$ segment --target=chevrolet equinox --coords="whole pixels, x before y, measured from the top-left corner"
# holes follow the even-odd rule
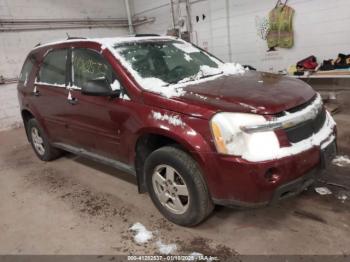
[[[66,151],[109,165],[136,176],[140,193],[148,192],[154,204],[167,219],[179,225],[190,226],[198,224],[210,214],[215,204],[237,207],[254,207],[267,205],[300,193],[314,182],[321,170],[325,168],[336,154],[336,124],[323,105],[321,97],[307,84],[299,80],[274,74],[246,70],[236,63],[225,63],[196,46],[177,38],[154,36],[93,39],[68,39],[64,41],[39,45],[30,52],[22,68],[18,88],[20,107],[27,136],[37,156],[44,161],[54,160]]]

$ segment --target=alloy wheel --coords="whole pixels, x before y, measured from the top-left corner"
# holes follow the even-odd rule
[[[41,138],[39,130],[35,127],[32,127],[31,131],[31,135],[34,147],[38,154],[42,156],[43,155],[45,154],[44,142],[42,136]]]
[[[181,175],[172,167],[168,165],[158,165],[154,170],[152,177],[153,188],[157,197],[161,204],[165,207],[171,212],[175,214],[181,214],[185,213],[188,208],[190,202],[190,198],[187,185]]]

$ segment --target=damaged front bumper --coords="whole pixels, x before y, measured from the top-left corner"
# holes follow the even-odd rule
[[[300,193],[312,184],[323,169],[327,168],[336,155],[337,151],[335,127],[327,137],[323,137],[322,141],[319,145],[314,145],[308,149],[297,154],[288,156],[283,158],[259,162],[250,162],[238,157],[228,157],[216,155],[215,160],[215,170],[220,170],[215,177],[214,188],[211,188],[214,203],[221,205],[238,207],[257,207],[275,203],[281,200],[298,195]]]
[[[274,204],[284,199],[295,196],[302,192],[314,183],[317,179],[317,174],[328,167],[332,161],[336,157],[337,151],[337,146],[334,138],[331,142],[326,145],[323,149],[321,147],[320,165],[313,169],[303,176],[296,179],[281,186],[276,189],[273,195],[272,199],[270,203]]]

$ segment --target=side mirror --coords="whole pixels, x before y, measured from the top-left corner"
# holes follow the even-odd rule
[[[98,79],[90,80],[86,82],[83,86],[82,90],[82,94],[92,96],[114,96],[119,95],[116,93],[121,91],[119,90],[112,90],[110,84],[106,78],[100,78]]]

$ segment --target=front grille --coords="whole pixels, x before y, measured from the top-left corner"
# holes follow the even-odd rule
[[[308,120],[297,125],[289,128],[286,128],[285,131],[290,142],[292,143],[296,143],[308,138],[314,134],[320,131],[320,130],[323,126],[326,120],[326,111],[324,107],[322,107],[322,108],[314,119]]]

